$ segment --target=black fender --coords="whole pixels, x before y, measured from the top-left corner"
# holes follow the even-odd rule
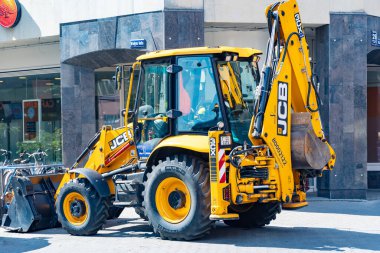
[[[145,170],[144,172],[143,181],[144,183],[147,179],[147,174],[151,172],[152,172],[153,166],[158,164],[158,161],[166,159],[166,157],[173,155],[177,155],[180,154],[194,156],[203,159],[204,161],[208,161],[208,153],[204,152],[199,152],[191,149],[178,147],[170,147],[162,146],[164,147],[159,147],[153,150],[153,151],[150,155],[147,161]]]
[[[108,185],[106,179],[103,178],[101,174],[100,174],[94,170],[85,168],[79,168],[77,169],[69,170],[69,173],[74,173],[82,175],[88,180],[98,193],[100,197],[106,197],[110,196],[110,190]]]

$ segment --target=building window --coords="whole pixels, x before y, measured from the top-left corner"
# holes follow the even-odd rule
[[[120,97],[119,92],[116,87],[113,80],[113,76],[115,75],[115,70],[114,66],[109,68],[105,68],[99,69],[95,72],[96,94],[96,115],[97,129],[99,129],[104,125],[110,125],[114,128],[121,127],[120,116]]]
[[[60,77],[60,73],[35,74],[36,70],[32,73],[24,72],[20,75],[15,76],[16,73],[11,73],[13,77],[0,77],[0,149],[11,150],[13,159],[18,158],[18,153],[23,152],[33,153],[39,149],[44,151],[49,155],[45,158],[47,162],[62,162],[61,147],[61,106]],[[52,72],[53,70],[40,70],[46,72]],[[53,69],[58,72],[60,69]]]

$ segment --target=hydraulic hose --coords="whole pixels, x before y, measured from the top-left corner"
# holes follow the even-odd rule
[[[321,100],[318,92],[312,79],[310,80],[312,81],[308,82],[308,91],[307,95],[306,108],[311,112],[315,112],[319,111]],[[291,37],[295,35],[297,36],[301,44],[301,38],[298,32],[292,32],[288,37],[285,44],[283,57],[282,57],[280,65],[282,65],[285,59],[288,49],[288,47]],[[313,88],[316,95],[317,105],[317,106],[315,109],[311,108],[310,104],[311,88]]]

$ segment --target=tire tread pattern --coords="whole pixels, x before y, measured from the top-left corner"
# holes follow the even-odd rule
[[[99,197],[99,195],[95,189],[86,179],[74,179],[65,184],[62,188],[57,198],[56,205],[56,211],[58,215],[58,219],[64,229],[69,233],[73,235],[80,236],[84,236],[93,235],[97,233],[102,227],[106,221],[109,216],[108,210],[110,205],[108,199]],[[76,226],[71,224],[64,216],[62,204],[67,191],[71,192],[76,191],[82,194],[88,201],[91,209],[90,214],[92,214],[84,224],[80,226]]]
[[[148,188],[148,182],[156,175],[155,170],[160,169],[165,166],[176,166],[185,167],[187,171],[196,182],[199,196],[198,197],[199,202],[197,210],[197,217],[201,217],[192,221],[192,224],[187,229],[174,233],[169,232],[165,230],[155,222],[151,222],[152,211],[145,208],[145,216],[149,218],[149,225],[153,227],[154,232],[158,234],[162,239],[177,240],[192,240],[200,238],[210,233],[214,222],[209,219],[209,217],[211,210],[211,195],[209,179],[209,170],[206,162],[193,156],[185,155],[176,155],[174,156],[167,157],[165,161],[160,160],[157,165],[152,167],[152,172],[148,173],[146,182],[144,183],[145,189],[142,195],[146,196],[146,192]],[[144,197],[143,206],[144,208],[146,205],[146,198]]]

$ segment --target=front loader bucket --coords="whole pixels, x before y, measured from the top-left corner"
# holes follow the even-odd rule
[[[52,175],[46,175],[13,177],[11,183],[14,194],[14,196],[11,202],[2,218],[1,226],[7,230],[18,232],[27,232],[56,227],[59,225],[55,211],[54,202],[55,204],[54,196],[57,188],[64,174],[56,174]]]
[[[313,169],[318,170],[322,169],[326,165],[327,165],[330,158],[330,151],[328,145],[316,136],[311,124],[311,117],[310,113],[292,113],[292,126],[291,130],[292,136],[291,140],[292,152],[292,166],[297,169]]]

